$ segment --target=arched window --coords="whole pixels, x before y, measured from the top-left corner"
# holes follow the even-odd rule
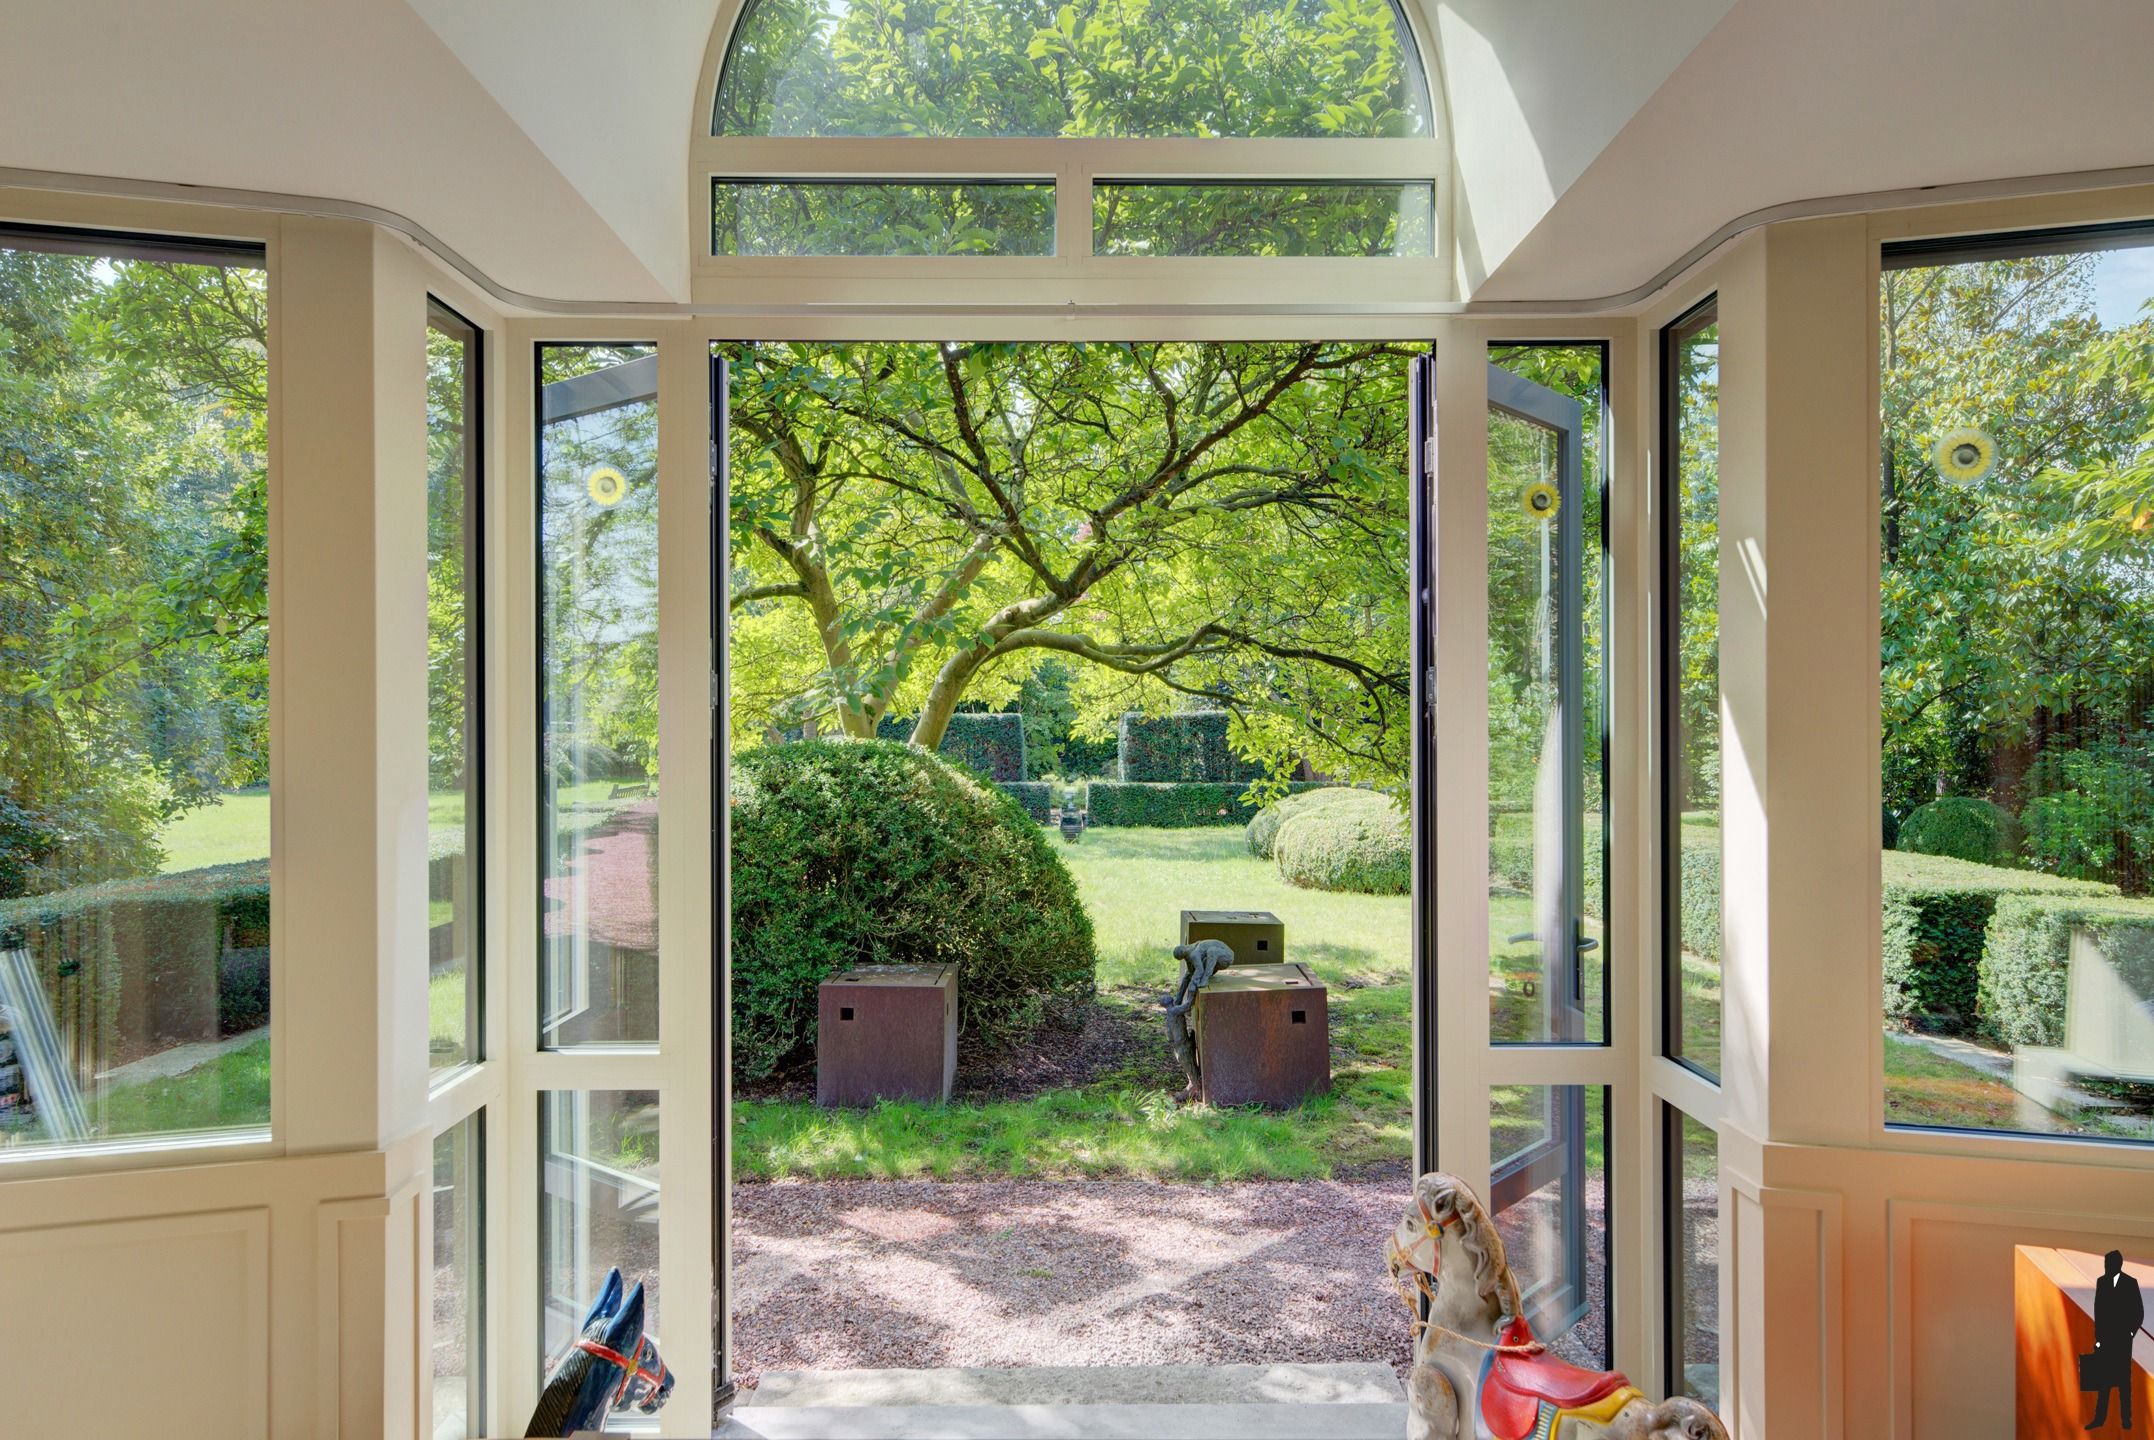
[[[708,136],[697,141],[697,182],[709,184],[709,260],[783,257],[1004,257],[1095,269],[1134,257],[1435,259],[1443,152],[1436,142],[1436,104],[1417,42],[1395,0],[744,0],[710,87]]]

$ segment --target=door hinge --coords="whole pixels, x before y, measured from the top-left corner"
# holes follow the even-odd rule
[[[1422,462],[1425,474],[1432,477],[1437,473],[1437,445],[1436,436],[1432,433],[1424,438]]]

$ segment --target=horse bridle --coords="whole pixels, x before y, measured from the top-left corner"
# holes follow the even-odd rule
[[[654,1393],[663,1388],[669,1373],[650,1336],[639,1338],[634,1360],[594,1339],[581,1337],[576,1340],[575,1347],[596,1358],[619,1367],[622,1371],[622,1377],[607,1405],[609,1411],[621,1405],[635,1381],[642,1377],[651,1380]],[[641,1363],[647,1350],[656,1362],[655,1370]]]

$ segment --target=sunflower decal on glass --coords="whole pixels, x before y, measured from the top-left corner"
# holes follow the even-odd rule
[[[1977,483],[1989,474],[1995,463],[1997,452],[1995,440],[1986,432],[1976,427],[1961,427],[1948,432],[1937,440],[1932,451],[1932,458],[1940,477],[1950,484],[1964,486]]]
[[[1542,481],[1527,485],[1521,493],[1521,508],[1529,518],[1545,522],[1554,519],[1560,507],[1560,493],[1555,485]]]
[[[593,503],[601,508],[609,508],[617,504],[626,494],[628,482],[623,472],[613,466],[601,466],[592,470],[587,478],[586,486],[588,494]]]

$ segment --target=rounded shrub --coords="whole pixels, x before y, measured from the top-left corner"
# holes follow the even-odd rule
[[[1362,798],[1309,809],[1284,821],[1274,841],[1274,857],[1282,877],[1292,884],[1308,888],[1376,894],[1405,894],[1411,889],[1411,841],[1407,817],[1388,798],[1373,792],[1357,792]]]
[[[778,745],[736,756],[730,806],[733,1059],[741,1077],[759,1079],[813,1042],[818,985],[833,973],[864,964],[951,963],[957,965],[960,1025],[970,1044],[994,1047],[1028,1032],[1045,1017],[1051,1001],[1089,998],[1094,986],[1095,936],[1072,879],[1039,825],[1005,791],[922,750],[886,741],[816,741]]]
[[[1274,844],[1280,828],[1287,819],[1311,809],[1331,805],[1341,800],[1369,793],[1345,786],[1328,786],[1288,795],[1264,807],[1245,826],[1245,841],[1251,854],[1263,858],[1272,858]]]
[[[1943,797],[1915,808],[1899,826],[1896,848],[1902,851],[1944,856],[1990,865],[2013,865],[2019,843],[2018,827],[2009,811],[1989,800],[1968,796]]]

